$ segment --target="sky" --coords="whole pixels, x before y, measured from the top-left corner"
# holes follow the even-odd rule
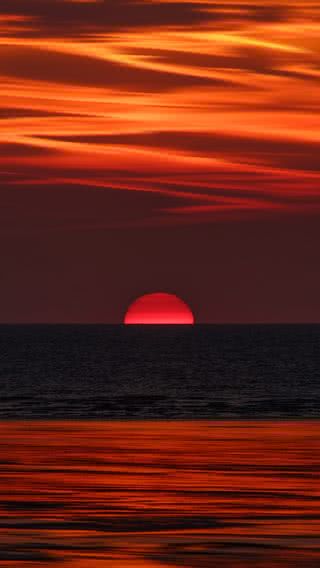
[[[157,292],[175,293],[190,306],[198,323],[320,322],[320,42],[320,5],[313,0],[227,0],[0,0],[0,244],[1,264],[0,322],[12,323],[31,322],[121,323],[129,303],[142,294]]]

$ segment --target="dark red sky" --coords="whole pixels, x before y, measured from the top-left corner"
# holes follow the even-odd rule
[[[319,8],[309,0],[279,3],[254,1],[119,0],[115,3],[100,0],[2,0],[0,10],[1,53],[0,66],[0,249],[1,253],[0,316],[1,322],[120,322],[130,301],[140,295],[161,290],[181,296],[191,307],[199,322],[320,322],[320,174],[319,170],[320,90]]]

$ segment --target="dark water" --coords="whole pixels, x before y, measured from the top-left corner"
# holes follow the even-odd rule
[[[0,326],[0,419],[60,418],[94,419],[111,418],[129,419],[178,418],[182,419],[247,418],[295,418],[320,417],[320,325],[274,326],[75,326]]]

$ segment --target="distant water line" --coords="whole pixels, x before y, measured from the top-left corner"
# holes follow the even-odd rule
[[[229,419],[320,418],[320,325],[247,325],[145,326],[79,325],[27,326],[0,326],[0,419],[94,419]]]

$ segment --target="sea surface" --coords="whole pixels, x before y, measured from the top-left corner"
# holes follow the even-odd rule
[[[0,423],[0,568],[148,568],[320,568],[320,421],[179,421],[70,421],[5,421]]]
[[[152,326],[94,325],[36,326],[0,326],[0,419],[205,419],[242,418],[246,419],[283,418],[320,418],[320,325],[240,325]]]
[[[320,568],[320,382],[320,326],[200,326],[0,326],[0,567],[8,568],[185,568]]]

